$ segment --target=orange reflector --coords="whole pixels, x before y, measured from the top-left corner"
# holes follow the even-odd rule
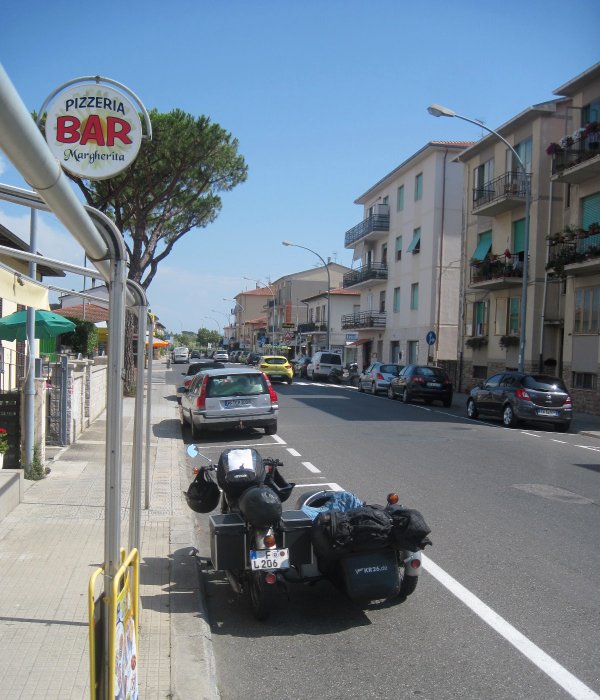
[[[276,583],[276,575],[272,573],[269,573],[265,575],[265,583],[272,585]]]
[[[198,469],[197,467],[193,469],[193,474],[197,476],[199,472],[199,467]]]
[[[263,538],[263,542],[266,547],[271,548],[275,546],[276,544],[276,540],[274,536],[272,535],[268,535]]]
[[[398,494],[394,493],[389,493],[387,496],[387,500],[388,504],[393,505],[397,504],[399,500],[399,498]]]
[[[410,562],[411,568],[416,569],[417,569],[420,567],[421,563],[421,561],[417,559],[414,559]]]

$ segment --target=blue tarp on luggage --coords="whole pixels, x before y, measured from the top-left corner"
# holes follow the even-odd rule
[[[335,491],[333,492],[328,492],[328,500],[324,505],[317,507],[304,505],[300,508],[313,520],[321,513],[328,512],[335,510],[343,512],[356,508],[362,507],[365,503],[351,492],[345,491]]]

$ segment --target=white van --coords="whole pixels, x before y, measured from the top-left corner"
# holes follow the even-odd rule
[[[189,349],[186,347],[176,347],[173,352],[173,363],[187,363],[189,360]]]
[[[342,358],[339,354],[328,351],[321,351],[314,354],[310,362],[307,366],[307,378],[311,379],[328,378],[333,369],[342,369]]]

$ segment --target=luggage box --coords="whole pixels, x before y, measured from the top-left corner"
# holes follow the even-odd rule
[[[311,540],[312,524],[312,519],[301,510],[295,510],[293,511],[284,511],[280,519],[282,539],[281,546],[289,549],[290,563],[293,566],[299,566],[312,563],[313,557]]]
[[[244,522],[238,513],[229,513],[209,516],[209,526],[211,553],[211,560],[215,570],[240,570],[246,568],[246,538]]]
[[[347,593],[354,600],[375,600],[393,597],[400,592],[400,579],[396,553],[392,550],[378,550],[371,553],[356,554],[342,558],[339,563]]]

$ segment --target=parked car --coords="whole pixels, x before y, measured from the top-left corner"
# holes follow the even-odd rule
[[[294,376],[301,378],[307,378],[307,365],[311,363],[311,358],[307,357],[302,357],[295,361],[293,366],[294,370]]]
[[[214,352],[213,358],[214,360],[223,361],[229,361],[229,355],[227,351],[223,350],[219,350]]]
[[[400,397],[404,403],[408,403],[415,399],[420,399],[429,404],[436,400],[442,402],[445,407],[452,406],[453,386],[445,370],[436,366],[409,364],[403,369],[398,376],[393,378],[388,389],[388,396],[392,399]]]
[[[200,359],[201,357],[201,352],[198,350],[192,350],[190,354],[190,360],[193,359]]]
[[[258,367],[263,372],[272,380],[276,379],[291,384],[293,380],[293,368],[287,357],[283,356],[265,355],[260,360]]]
[[[261,354],[256,352],[249,352],[245,362],[246,362],[247,365],[257,365],[261,357]]]
[[[472,389],[467,400],[467,415],[471,418],[477,418],[480,413],[501,419],[506,427],[514,427],[522,421],[528,421],[552,424],[556,430],[566,432],[570,428],[573,410],[571,397],[562,379],[548,375],[513,372],[499,372]]]
[[[176,392],[178,401],[179,403],[184,389],[188,389],[190,386],[195,376],[201,371],[209,369],[218,369],[226,367],[223,363],[210,359],[201,359],[190,364],[185,372],[181,373],[185,378],[183,384],[177,388]]]
[[[397,364],[389,364],[378,362],[373,362],[360,374],[357,386],[359,392],[369,391],[373,394],[380,392],[387,392],[391,381],[395,377],[397,377],[404,366]]]
[[[318,379],[320,378],[327,379],[331,373],[333,369],[342,369],[342,360],[341,355],[332,352],[320,351],[313,355],[310,362],[307,366],[307,379]]]
[[[235,350],[231,352],[229,356],[230,362],[236,362],[236,363],[240,361],[239,359],[242,351],[240,350]]]
[[[202,432],[239,427],[262,427],[267,435],[275,434],[277,430],[278,406],[278,397],[267,376],[256,368],[230,368],[210,369],[197,374],[189,388],[184,391],[179,408],[182,426],[190,426],[192,438],[197,438]]]

